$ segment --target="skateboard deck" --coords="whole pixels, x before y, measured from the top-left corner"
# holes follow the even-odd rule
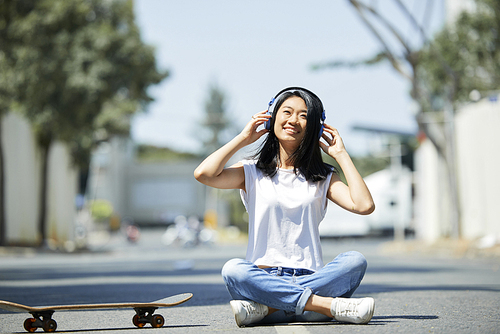
[[[33,307],[6,301],[0,301],[0,308],[11,312],[24,313],[30,313],[33,317],[25,320],[24,327],[28,332],[35,332],[37,328],[41,328],[46,332],[54,332],[57,328],[57,322],[51,317],[55,311],[75,311],[79,310],[106,309],[133,308],[136,313],[132,320],[133,324],[137,327],[142,328],[145,324],[150,323],[153,327],[158,328],[162,327],[165,321],[163,316],[159,314],[154,314],[155,310],[161,307],[172,307],[183,303],[192,298],[193,293],[186,293],[176,295],[150,303],[122,303],[67,305],[61,305],[37,307]]]

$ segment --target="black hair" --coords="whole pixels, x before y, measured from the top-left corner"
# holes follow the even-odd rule
[[[256,167],[262,171],[267,177],[273,177],[277,172],[280,152],[279,147],[279,142],[274,132],[274,126],[277,112],[285,100],[293,96],[299,97],[303,99],[307,108],[307,118],[306,131],[304,136],[296,151],[290,156],[289,161],[294,167],[294,173],[300,172],[306,179],[315,182],[325,180],[329,173],[333,171],[333,167],[323,162],[321,155],[321,149],[319,145],[319,137],[321,126],[321,120],[324,109],[321,101],[316,95],[311,92],[298,88],[296,89],[288,90],[278,96],[274,108],[270,122],[270,129],[267,137],[253,158],[257,160]]]

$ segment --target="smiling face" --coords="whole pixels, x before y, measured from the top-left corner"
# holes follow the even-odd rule
[[[303,99],[297,96],[291,96],[282,103],[276,114],[276,117],[274,125],[274,132],[281,145],[290,145],[298,147],[306,133],[307,117],[307,106]]]

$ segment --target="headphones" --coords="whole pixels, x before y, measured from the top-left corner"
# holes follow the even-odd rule
[[[297,90],[302,91],[316,98],[322,103],[318,96],[311,91],[307,89],[299,87],[289,87],[284,89],[277,93],[275,97],[272,98],[268,104],[267,113],[267,114],[272,116],[274,112],[275,102],[277,100],[281,97],[281,95],[287,92],[291,91],[295,91]],[[325,120],[326,120],[326,115],[325,110],[323,110],[320,121],[321,127],[319,133],[319,138],[321,138],[323,132]],[[265,124],[265,129],[270,130],[271,128],[271,117]]]

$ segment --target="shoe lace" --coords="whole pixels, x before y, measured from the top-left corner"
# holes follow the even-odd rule
[[[358,312],[359,313],[357,309],[359,304],[355,302],[348,301],[347,300],[338,313],[337,311],[337,315],[348,317],[351,316],[358,316]]]
[[[242,307],[246,310],[247,314],[252,316],[256,315],[260,315],[264,314],[264,308],[249,304],[243,304]]]

